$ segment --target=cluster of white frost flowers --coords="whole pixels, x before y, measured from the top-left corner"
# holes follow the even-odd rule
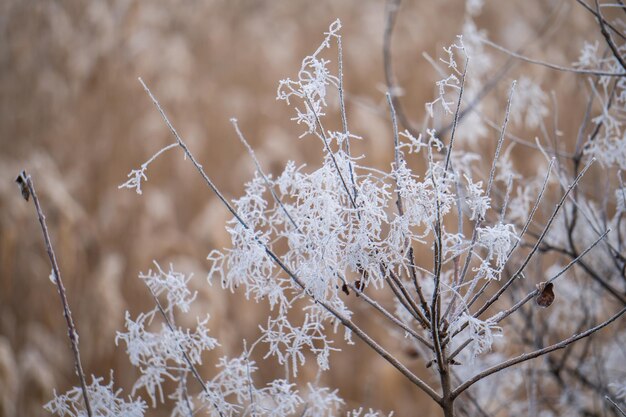
[[[102,417],[143,417],[147,406],[140,398],[134,399],[129,396],[126,400],[121,395],[121,389],[114,390],[113,383],[113,376],[111,375],[110,381],[107,385],[103,383],[103,378],[92,377],[92,383],[86,387],[91,403],[91,407],[95,416]],[[83,394],[80,387],[75,387],[64,394],[60,394],[54,393],[54,398],[43,407],[48,411],[61,417],[85,417],[88,415],[84,406]]]
[[[381,287],[390,274],[401,274],[414,268],[417,281],[428,297],[432,297],[433,272],[410,267],[407,254],[411,245],[421,243],[429,253],[433,251],[435,230],[449,213],[466,217],[476,225],[474,242],[460,231],[452,232],[442,227],[442,262],[444,270],[440,272],[445,299],[452,303],[451,294],[470,286],[462,300],[456,300],[450,328],[470,327],[468,335],[475,340],[474,355],[489,351],[494,337],[501,337],[501,329],[492,322],[470,317],[464,307],[481,281],[498,279],[520,238],[515,226],[497,215],[492,225],[486,220],[492,200],[482,180],[474,180],[476,170],[473,163],[481,158],[472,154],[450,155],[455,172],[447,169],[443,144],[431,128],[417,138],[406,131],[400,133],[396,151],[400,158],[387,173],[360,164],[360,159],[349,154],[345,141],[354,136],[350,131],[337,132],[323,128],[328,86],[338,87],[339,79],[328,72],[326,65],[330,62],[318,56],[333,40],[339,38],[339,21],[332,24],[321,47],[304,60],[297,80],[281,80],[277,98],[295,106],[295,121],[307,125],[307,131],[321,141],[326,151],[321,167],[313,170],[289,162],[282,173],[274,179],[260,171],[247,185],[245,194],[232,204],[239,217],[231,219],[227,229],[231,236],[231,247],[222,251],[213,251],[209,256],[212,265],[208,278],[231,290],[242,287],[248,297],[268,300],[275,313],[262,328],[271,355],[275,355],[281,363],[289,365],[294,375],[305,360],[305,349],[316,355],[321,369],[327,369],[329,353],[334,350],[326,332],[328,324],[337,323],[336,317],[320,306],[319,301],[327,303],[349,319],[353,314],[346,303],[348,288],[356,287],[360,291]],[[464,42],[460,39],[446,50],[445,64],[453,73],[438,83],[441,95],[426,107],[432,112],[438,106],[451,115],[455,105],[446,97],[448,88],[460,88],[463,69],[457,62],[457,55],[465,56]],[[455,259],[471,247],[479,262],[462,278],[453,271]],[[301,282],[295,282],[273,260],[265,247],[278,247],[282,242],[287,249],[276,254]],[[310,297],[303,316],[296,325],[287,313],[293,308],[295,298]],[[407,157],[424,157],[428,162],[428,169],[421,176],[409,168]],[[412,326],[414,318],[402,305],[396,305],[398,316]],[[402,201],[402,213],[393,212],[397,197]],[[483,178],[491,184],[495,178]]]

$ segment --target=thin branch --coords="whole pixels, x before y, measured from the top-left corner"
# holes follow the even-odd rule
[[[207,386],[185,350],[179,344],[179,348],[182,354],[185,361],[189,367],[189,369],[194,377],[202,387],[203,391],[210,395],[210,392]],[[157,296],[149,286],[147,287],[151,294],[158,309],[168,328],[171,332],[175,332],[176,330],[162,306]],[[213,402],[211,403],[221,417],[223,417],[223,413],[222,413],[217,405]]]
[[[349,189],[341,171],[337,162],[334,154],[330,146],[322,124],[318,114],[315,110],[310,99],[307,94],[305,98],[308,106],[313,113],[315,117],[316,123],[320,131],[320,135],[319,136],[322,140],[327,151],[331,159],[339,177],[343,186],[343,187],[347,194],[353,208],[357,210],[357,206],[353,196]],[[357,212],[358,216],[360,214]]]
[[[544,355],[557,350],[562,349],[575,342],[591,335],[597,331],[607,326],[616,320],[626,312],[626,307],[623,307],[620,311],[615,314],[605,321],[586,331],[579,334],[575,334],[569,338],[557,343],[541,349],[514,357],[499,364],[491,367],[479,373],[462,384],[452,392],[452,396],[455,398],[477,382],[493,374],[518,364]]]
[[[459,120],[460,114],[460,110],[462,102],[467,72],[469,61],[469,57],[464,50],[466,56],[464,68],[461,79],[459,94],[454,116],[449,144],[447,148],[447,152],[446,157],[444,168],[444,176],[446,175],[450,164],[450,161],[454,143],[455,135]]]
[[[552,69],[565,72],[569,72],[579,74],[601,76],[615,76],[617,77],[626,76],[626,72],[617,73],[615,72],[610,72],[599,70],[594,70],[580,69],[562,66],[526,57],[497,44],[485,38],[481,38],[480,41],[504,53],[516,58],[530,63],[540,65]]]
[[[505,115],[501,128],[498,141],[496,146],[496,150],[492,162],[487,187],[485,194],[486,198],[491,198],[491,193],[498,161],[509,120],[512,100],[516,82],[514,81],[511,86],[509,93]],[[483,220],[482,218],[478,218],[474,225],[474,229],[472,235],[472,242],[460,277],[459,286],[463,283],[465,279],[477,241],[477,234],[478,230],[482,224]],[[464,304],[468,306],[467,302],[470,298],[477,284],[477,280],[472,280],[470,286],[470,287],[464,297]],[[455,312],[455,316],[461,312]]]
[[[618,406],[618,404],[614,401],[607,395],[605,395],[605,399],[610,402],[617,411],[624,417],[626,417],[626,412]]]
[[[30,176],[23,170],[16,180],[21,187],[22,195],[28,201],[28,195],[32,196],[43,235],[47,253],[50,261],[54,276],[54,280],[59,294],[68,331],[68,334],[74,358],[74,363],[76,372],[79,379],[86,411],[88,416],[92,417],[93,413],[90,404],[86,382],[82,366],[79,349],[79,341],[78,334],[75,327],[58,264],[46,223],[46,219],[37,196],[33,182]]]
[[[418,137],[419,133],[414,128],[404,113],[403,108],[398,98],[397,92],[399,87],[395,85],[392,64],[392,56],[391,52],[392,44],[392,37],[401,0],[388,0],[386,8],[386,18],[383,39],[383,52],[384,74],[387,91],[391,93],[392,102],[397,111],[398,117],[403,127],[408,130],[411,135]]]
[[[343,58],[342,41],[341,37],[337,37],[338,49],[338,75],[339,83],[338,88],[340,103],[341,114],[343,133],[345,136],[344,140],[345,144],[346,153],[350,159],[351,157],[351,153],[350,140],[348,128],[344,96],[343,69]],[[358,193],[356,183],[353,163],[351,159],[349,162],[350,173],[350,177],[353,188],[353,197],[356,202]]]
[[[393,104],[393,100],[390,92],[387,92],[386,95],[390,111],[391,118],[393,130],[394,148],[394,161],[396,170],[399,169],[402,161],[401,160],[399,139],[398,126],[396,116],[396,112]],[[396,184],[396,193],[397,197],[396,204],[398,210],[398,214],[402,216],[404,215],[403,202],[398,183],[397,173],[394,171],[394,177]]]
[[[584,133],[586,129],[587,125],[590,120],[590,116],[593,103],[596,96],[592,93],[593,94],[589,94],[589,98],[585,110],[585,114],[579,127],[574,153],[575,157],[575,161],[579,161],[582,157],[582,153],[583,149],[581,145],[582,145]],[[599,83],[600,79],[596,79],[595,84]],[[592,89],[596,90],[595,89],[592,82]]]
[[[505,135],[506,139],[514,143],[518,144],[522,146],[541,151],[541,148],[537,144],[521,138],[517,136],[507,132]],[[491,128],[500,132],[501,126],[484,116],[481,112],[477,111],[483,121]],[[575,155],[570,153],[557,150],[552,151],[556,157],[557,156],[568,159],[572,159]]]
[[[546,284],[551,283],[561,276],[573,266],[581,261],[584,256],[607,236],[611,229],[608,229],[602,236],[595,241],[577,257],[573,259],[554,276],[544,283]],[[502,311],[491,318],[496,323],[498,323],[516,311],[529,301],[535,297],[541,292],[538,288],[529,293],[521,300],[509,309]]]
[[[486,194],[484,194],[488,197],[490,197],[492,187],[495,176],[495,172],[497,163],[505,135],[508,122],[510,116],[510,112],[514,91],[515,91],[516,81],[513,81],[510,88],[509,95],[507,102],[504,121],[503,121],[498,142],[497,143],[496,152],[494,156],[487,187]]]
[[[361,298],[395,324],[402,329],[408,333],[417,340],[424,344],[427,347],[432,350],[434,346],[429,341],[398,319],[392,314],[383,307],[376,301],[370,297],[358,287],[352,283],[346,284]]]
[[[392,277],[391,270],[389,275],[386,273],[384,265],[380,265],[381,276],[382,274],[389,287],[392,291],[395,297],[411,316],[422,325],[426,324],[428,322],[414,302],[408,294],[395,274]]]
[[[596,9],[596,13],[597,19],[600,25],[601,32],[613,54],[613,55],[620,64],[622,68],[626,70],[626,63],[613,40],[611,35],[606,28],[605,21],[601,13],[599,4],[597,0],[595,0]]]
[[[556,205],[554,210],[536,243],[522,264],[518,269],[500,289],[475,313],[473,317],[478,317],[492,305],[508,287],[512,284],[515,279],[520,276],[536,252],[547,233],[569,194],[578,183],[596,159],[592,158],[566,190],[558,204]]]
[[[613,32],[623,39],[626,40],[626,36],[618,29],[609,22],[607,21],[594,10],[582,0],[575,0],[592,14],[597,18],[595,19],[601,19],[603,20],[605,25],[609,27]]]

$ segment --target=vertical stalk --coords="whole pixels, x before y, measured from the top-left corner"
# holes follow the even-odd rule
[[[41,208],[31,177],[23,170],[16,180],[21,189],[22,196],[27,200],[30,195],[32,197],[41,227],[48,256],[49,256],[55,283],[59,294],[66,323],[72,351],[73,352],[75,368],[76,373],[79,378],[86,412],[89,417],[93,416],[92,410],[90,405],[86,383],[80,357],[78,335],[72,317],[65,290],[56,258],[48,231],[44,213]]]

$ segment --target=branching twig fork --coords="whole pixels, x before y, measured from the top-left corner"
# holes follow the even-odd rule
[[[626,37],[622,32],[609,22],[600,15],[590,6],[585,2],[582,0],[575,0],[599,20],[602,20],[604,24],[605,25],[611,29],[614,33],[624,40],[626,40]]]
[[[539,357],[556,350],[562,349],[575,342],[586,337],[607,326],[623,315],[626,311],[626,307],[623,307],[622,309],[605,321],[586,331],[572,336],[559,342],[541,349],[514,357],[499,364],[491,367],[479,373],[462,384],[452,391],[452,396],[456,398],[475,383],[493,374],[523,362]]]
[[[491,318],[494,324],[497,324],[521,308],[521,307],[534,298],[540,293],[539,289],[535,289],[527,294],[527,295],[507,310],[502,311]],[[609,234],[610,230],[607,230],[603,235],[594,242],[577,257],[571,261],[555,275],[545,282],[547,284],[553,282],[561,276],[573,266],[579,263],[581,259],[603,239]],[[473,338],[467,338],[449,357],[449,361],[453,359],[467,346],[472,342]],[[456,333],[451,336],[456,336]]]
[[[570,185],[555,208],[547,223],[532,250],[531,250],[522,264],[518,269],[509,279],[474,315],[474,317],[478,317],[492,305],[508,287],[512,284],[515,279],[520,276],[536,252],[540,244],[545,237],[557,215],[569,194],[576,186],[595,160],[593,157],[586,165],[577,177]]]

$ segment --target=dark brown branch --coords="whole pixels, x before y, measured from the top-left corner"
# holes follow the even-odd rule
[[[316,124],[320,131],[320,135],[319,136],[322,140],[327,151],[332,161],[344,189],[347,194],[351,204],[354,209],[358,209],[353,195],[350,191],[334,155],[330,147],[328,139],[325,132],[319,116],[314,107],[310,99],[307,94],[306,98],[306,102],[314,116],[315,116]],[[357,214],[360,218],[360,214],[358,211]]]
[[[64,286],[48,230],[45,218],[31,178],[25,171],[22,171],[16,180],[21,187],[22,196],[28,201],[28,195],[32,196],[44,239],[47,253],[52,267],[54,282],[56,285],[59,294],[68,331],[71,347],[73,353],[75,369],[79,379],[86,411],[88,416],[92,417],[93,415],[89,400],[86,382],[80,358],[78,334],[73,321]]]

